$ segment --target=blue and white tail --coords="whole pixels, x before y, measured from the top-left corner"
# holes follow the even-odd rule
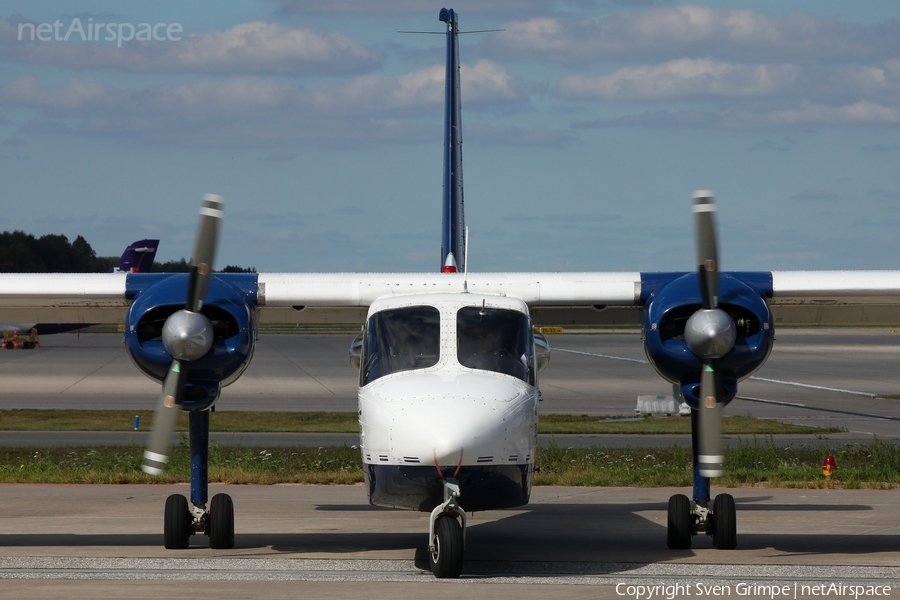
[[[458,37],[457,15],[454,10],[442,8],[439,17],[447,26],[447,47],[445,93],[444,179],[443,180],[443,211],[441,265],[441,272],[465,272],[466,253],[462,161],[462,145]]]

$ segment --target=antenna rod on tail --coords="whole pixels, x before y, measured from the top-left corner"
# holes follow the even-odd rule
[[[447,24],[447,50],[445,92],[444,178],[443,179],[443,211],[441,265],[441,271],[446,273],[465,272],[465,228],[462,165],[462,148],[458,40],[457,14],[451,9],[441,8],[439,19]]]

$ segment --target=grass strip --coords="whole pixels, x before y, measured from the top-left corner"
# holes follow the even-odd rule
[[[160,476],[150,476],[141,471],[143,447],[117,447],[26,449],[0,449],[0,483],[62,483],[95,484],[164,483],[186,482],[190,480],[190,456],[185,435],[181,446],[172,450],[169,463]],[[208,476],[211,483],[254,484],[300,483],[311,484],[351,484],[363,481],[359,449],[354,447],[296,448],[243,448],[221,447],[213,443],[210,448]]]
[[[132,431],[135,415],[140,415],[140,430],[152,431],[153,411],[147,410],[138,411],[116,410],[11,409],[0,411],[0,431]],[[276,412],[220,411],[213,414],[210,420],[211,432],[298,432],[321,433],[356,433],[359,429],[357,412]],[[648,417],[636,420],[616,418],[600,418],[592,416],[548,414],[539,416],[539,433],[551,434],[690,434],[690,419],[682,417]],[[723,420],[724,433],[729,435],[812,434],[842,431],[838,428],[807,427],[783,423],[770,419],[758,419],[746,416],[730,416]],[[179,417],[177,431],[188,431],[187,414]]]
[[[877,441],[867,445],[852,445],[830,446],[825,443],[801,447],[780,447],[772,438],[762,439],[741,440],[737,447],[725,450],[725,466],[723,476],[715,479],[715,485],[726,487],[754,486],[760,484],[772,487],[830,487],[859,488],[864,487],[887,488],[900,486],[900,449],[892,443]],[[691,449],[679,447],[659,448],[565,448],[555,445],[536,452],[535,485],[605,486],[616,487],[690,487],[692,483]],[[835,457],[838,467],[834,481],[826,482],[821,472],[823,459],[830,454]]]
[[[636,420],[616,418],[599,418],[594,416],[549,414],[540,416],[539,425],[539,432],[543,434],[645,434],[649,435],[668,434],[691,434],[690,418],[677,416],[669,417],[646,417]],[[736,415],[723,418],[723,433],[727,435],[813,434],[839,432],[844,430],[836,427],[825,428],[804,426],[784,423],[771,419],[759,419],[754,417]]]
[[[139,415],[140,431],[152,431],[154,410],[113,410],[13,409],[0,411],[0,431],[133,431],[134,417]],[[359,431],[358,417],[356,412],[280,412],[218,411],[210,417],[210,430],[218,432],[303,432],[326,433],[354,433]],[[179,416],[176,431],[188,431],[187,412]]]
[[[900,486],[900,449],[893,444],[879,441],[866,445],[829,446],[824,443],[810,447],[780,447],[771,439],[754,438],[725,451],[725,474],[714,482],[716,486],[732,487],[762,484],[774,487],[801,487],[886,488]],[[553,445],[536,451],[535,485],[673,487],[688,487],[692,484],[690,448],[566,448]],[[140,472],[142,448],[0,448],[0,483],[81,483],[85,484],[136,483],[172,483],[189,481],[189,452],[184,442],[174,450],[168,467],[161,477],[152,477]],[[311,484],[351,484],[363,481],[359,449],[352,447],[301,448],[232,448],[211,445],[208,477],[212,483],[252,484],[300,483]],[[834,482],[826,482],[821,474],[822,460],[829,454],[835,456],[838,468]]]

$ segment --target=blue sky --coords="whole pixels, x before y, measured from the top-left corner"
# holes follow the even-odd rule
[[[694,262],[690,197],[696,189],[712,189],[718,199],[721,259],[724,269],[900,269],[900,9],[895,2],[776,1],[683,3],[642,1],[465,0],[455,3],[462,30],[504,28],[504,32],[461,37],[464,163],[470,270],[688,270]],[[314,2],[283,0],[232,2],[6,1],[0,18],[0,229],[85,236],[101,255],[114,255],[136,238],[159,237],[161,261],[190,255],[201,194],[212,191],[226,197],[226,220],[218,263],[254,266],[261,271],[433,271],[439,269],[444,37],[398,34],[397,30],[442,31],[438,4],[419,0]],[[28,39],[29,27],[59,21],[63,34],[77,18],[81,24],[178,24],[180,40],[115,41]]]

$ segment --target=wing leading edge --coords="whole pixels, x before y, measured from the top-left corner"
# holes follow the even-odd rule
[[[532,307],[549,306],[642,306],[660,281],[669,281],[685,273],[623,272],[593,272],[573,273],[523,272],[454,274],[426,273],[259,273],[257,280],[259,307],[315,306],[320,307],[366,307],[379,298],[411,294],[464,292],[466,288],[473,293],[505,295],[520,298]],[[83,308],[126,308],[142,288],[141,281],[146,278],[160,278],[162,274],[103,273],[99,274],[0,274],[0,307]],[[900,271],[775,271],[755,273],[756,279],[770,277],[772,291],[764,290],[763,294],[771,305],[823,304],[900,304]],[[228,280],[230,275],[221,273],[216,276]]]

